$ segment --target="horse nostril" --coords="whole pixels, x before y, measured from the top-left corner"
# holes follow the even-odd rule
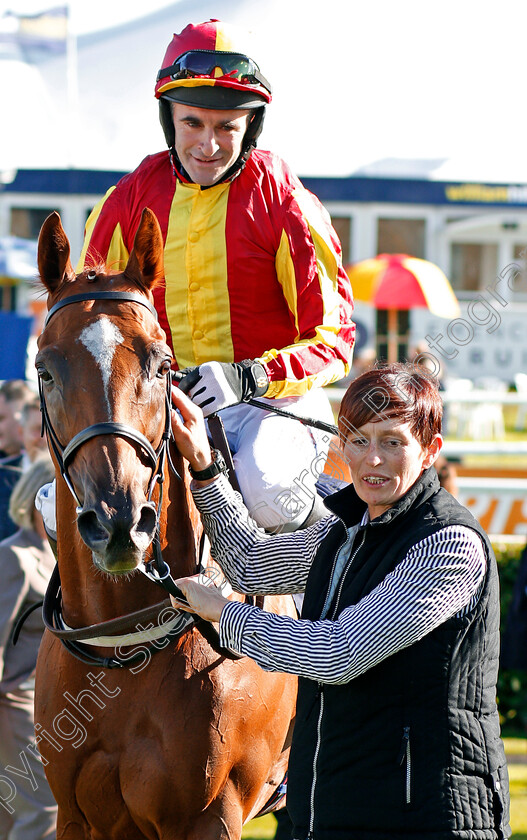
[[[104,510],[98,508],[85,510],[78,515],[77,524],[80,535],[85,544],[96,554],[100,557],[105,557],[105,564],[109,567],[117,562],[131,563],[137,552],[144,553],[152,541],[154,536],[157,524],[156,512],[152,504],[147,503],[140,506],[135,514],[129,509],[119,515],[108,516]],[[135,522],[138,513],[139,517]]]
[[[157,524],[157,519],[156,512],[152,505],[146,503],[141,510],[141,514],[137,523],[132,530],[131,534],[132,538],[137,545],[141,544],[145,549],[150,543],[154,536]]]
[[[83,540],[90,547],[107,543],[110,537],[109,533],[102,525],[94,510],[89,510],[79,514],[77,521],[78,529]]]

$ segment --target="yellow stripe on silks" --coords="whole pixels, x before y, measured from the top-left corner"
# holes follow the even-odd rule
[[[294,264],[291,256],[288,237],[285,231],[282,231],[281,240],[275,258],[276,273],[289,309],[295,320],[296,336],[295,341],[299,336],[298,314],[297,297],[297,290]]]
[[[338,262],[328,228],[317,226],[319,219],[319,211],[315,212],[315,207],[309,194],[304,189],[299,189],[294,192],[294,197],[308,225],[315,249],[317,268],[324,309],[322,324],[336,335],[340,328],[340,297],[338,291]],[[328,333],[329,344],[334,347],[336,342],[335,336],[332,340]]]
[[[303,190],[296,190],[294,196],[308,225],[315,249],[318,276],[322,295],[323,307],[322,323],[318,327],[313,338],[300,341],[296,340],[294,345],[281,351],[271,349],[261,356],[263,363],[268,362],[280,355],[284,357],[294,354],[299,348],[321,343],[331,347],[335,347],[340,329],[340,298],[338,292],[338,268],[337,257],[328,231],[324,228],[317,227],[318,213],[313,213],[314,209],[310,196]],[[279,398],[303,394],[314,387],[321,387],[345,376],[350,368],[337,358],[329,367],[300,381],[292,380],[275,381],[270,384],[266,397]],[[289,308],[294,317],[298,337],[299,333],[297,295],[294,264],[290,252],[288,239],[284,231],[275,261],[279,281]]]
[[[349,366],[345,365],[340,359],[335,359],[330,365],[319,372],[311,375],[301,380],[278,380],[271,382],[265,396],[267,398],[282,398],[294,396],[300,396],[306,393],[314,387],[322,387],[340,379],[349,372]],[[314,340],[306,340],[296,343],[292,348],[281,351],[273,349],[266,352],[260,358],[263,364],[270,362],[279,356],[284,358],[296,352],[299,348],[308,347],[317,341],[318,332]]]
[[[118,271],[124,271],[129,259],[129,254],[124,244],[121,226],[117,224],[111,239],[106,259],[106,264],[108,268]]]
[[[165,262],[166,283],[165,304],[171,330],[174,352],[180,367],[197,365],[210,360],[233,361],[233,351],[227,278],[227,261],[225,231],[225,218],[230,184],[218,185],[203,191],[198,185],[179,183],[176,189],[169,216]]]
[[[87,220],[85,227],[85,234],[83,247],[76,268],[76,273],[81,273],[84,269],[86,254],[89,247],[92,233],[101,212],[103,206],[114,190],[116,186],[112,186],[94,207],[91,212]],[[128,255],[125,248],[126,260],[127,260]]]

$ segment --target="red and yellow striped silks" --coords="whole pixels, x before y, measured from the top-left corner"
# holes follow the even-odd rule
[[[254,151],[242,173],[231,182],[204,189],[176,180],[167,152],[146,158],[136,171],[124,177],[94,209],[88,221],[79,269],[105,259],[113,268],[122,268],[127,260],[143,208],[150,207],[159,219],[165,242],[165,285],[155,289],[155,305],[180,369],[212,360],[229,362],[258,357],[266,367],[271,382],[267,397],[283,397],[303,394],[312,387],[324,385],[343,377],[349,369],[354,335],[351,288],[341,263],[340,246],[326,212],[280,159],[268,152]]]

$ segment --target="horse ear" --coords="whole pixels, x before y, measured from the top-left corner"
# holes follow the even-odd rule
[[[124,274],[140,286],[151,289],[164,278],[163,248],[163,240],[161,230],[156,215],[148,208],[144,208],[134,241],[134,245],[127,265]]]
[[[53,292],[64,282],[69,282],[75,279],[75,274],[70,259],[70,247],[68,239],[62,226],[60,217],[57,212],[52,212],[44,222],[40,231],[38,243],[38,268],[41,280],[49,291]]]

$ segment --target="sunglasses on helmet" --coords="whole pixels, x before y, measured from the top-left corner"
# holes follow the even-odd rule
[[[205,50],[192,50],[183,54],[170,66],[161,69],[157,76],[157,81],[168,76],[175,80],[197,77],[227,78],[242,84],[260,84],[271,93],[271,85],[261,73],[257,64],[250,58],[242,54],[221,51]],[[222,71],[222,77],[213,75],[218,68]]]

